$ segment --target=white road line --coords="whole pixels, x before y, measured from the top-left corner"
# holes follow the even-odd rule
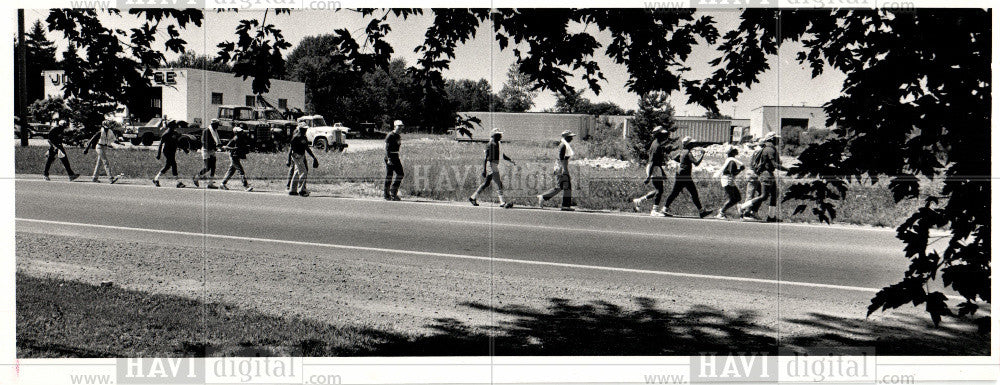
[[[116,226],[22,218],[14,218],[18,221],[34,223],[84,227],[189,236],[241,241],[260,242],[350,250],[377,252],[396,254],[429,256],[433,257],[532,265],[642,274],[677,277],[708,279],[735,282],[745,282],[784,286],[833,289],[858,292],[875,293],[881,289],[851,286],[752,278],[650,270],[564,263],[497,258],[469,255],[371,247],[284,240],[177,231]],[[959,299],[950,295],[949,298]]]

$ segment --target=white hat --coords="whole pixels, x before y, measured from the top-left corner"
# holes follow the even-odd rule
[[[563,137],[571,137],[576,136],[573,132],[569,130],[566,130],[561,133],[562,138]]]
[[[400,120],[395,120],[393,124],[393,126],[403,126],[403,122]]]
[[[685,144],[692,142],[693,138],[689,136],[686,136],[681,139],[681,141],[684,145]]]
[[[238,126],[234,127],[233,128],[233,132],[242,132],[245,130],[242,127]]]
[[[764,142],[772,140],[776,138],[777,138],[777,133],[772,131],[773,132],[769,132],[763,137],[762,142]]]
[[[501,135],[504,133],[498,129],[493,129],[491,132],[491,136],[500,135]]]

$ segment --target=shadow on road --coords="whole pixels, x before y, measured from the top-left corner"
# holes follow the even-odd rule
[[[428,334],[414,335],[372,328],[346,326],[291,316],[278,317],[222,303],[207,303],[189,298],[96,286],[74,281],[17,275],[17,353],[18,357],[124,357],[147,356],[255,356],[278,355],[327,356],[449,356],[522,355],[695,355],[711,352],[727,354],[807,352],[835,348],[843,353],[875,351],[878,355],[989,355],[989,337],[950,326],[935,327],[922,315],[896,315],[893,322],[859,320],[814,313],[800,319],[784,319],[781,328],[803,330],[794,334],[763,325],[758,313],[696,305],[682,312],[667,311],[650,298],[636,298],[628,308],[599,300],[581,304],[554,297],[544,309],[512,305],[495,307],[479,303],[464,303],[470,312],[495,312],[496,325],[471,325],[449,318],[435,319]]]

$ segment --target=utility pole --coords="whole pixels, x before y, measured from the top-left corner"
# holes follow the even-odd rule
[[[20,119],[21,128],[20,139],[20,144],[23,148],[28,146],[28,131],[29,127],[27,119],[27,94],[26,51],[24,25],[24,8],[19,8],[17,12],[18,18],[18,44],[19,48],[17,58],[19,73],[17,81],[17,88],[19,103],[17,103],[17,115]]]

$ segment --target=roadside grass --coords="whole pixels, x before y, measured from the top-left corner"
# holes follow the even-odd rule
[[[218,356],[279,354],[308,355],[324,354],[331,355],[350,354],[373,343],[373,335],[348,327],[340,328],[314,321],[290,317],[275,317],[225,304],[204,302],[172,295],[154,294],[113,287],[105,287],[48,277],[33,277],[20,272],[16,276],[17,356],[25,358],[92,357]],[[323,341],[323,350],[318,352],[308,350],[316,348],[317,341]]]
[[[401,156],[406,176],[401,188],[401,195],[426,199],[464,202],[481,182],[483,143],[457,142],[449,137],[405,136]],[[309,180],[314,191],[331,191],[351,196],[378,197],[381,193],[385,170],[382,149],[343,153],[319,151],[320,168],[310,169]],[[626,167],[617,169],[574,165],[572,171],[575,204],[586,209],[618,211],[632,211],[632,199],[652,190],[652,186],[643,184],[644,167],[630,162]],[[506,197],[518,205],[536,205],[536,195],[550,189],[556,182],[552,173],[558,141],[545,143],[507,143],[503,150],[517,162],[517,167],[503,161],[502,171]],[[885,181],[874,184],[852,183],[846,199],[836,202],[836,223],[892,227],[898,225],[921,205],[921,199],[895,203]],[[243,163],[249,177],[255,186],[279,191],[284,188],[288,172],[285,153],[251,153]],[[150,179],[162,165],[148,149],[125,148],[114,150],[110,155],[113,173],[124,173],[127,178]],[[717,210],[726,200],[724,192],[712,174],[723,158],[709,155],[700,170],[695,171],[696,184],[705,209]],[[15,147],[15,172],[19,174],[41,174],[45,158],[45,147]],[[75,171],[84,175],[80,180],[88,180],[94,165],[96,155],[92,152],[84,156],[79,148],[67,148],[68,154]],[[177,158],[181,180],[187,180],[202,167],[199,153],[181,154]],[[810,209],[793,217],[793,211],[800,202],[791,201],[780,204],[781,216],[791,222],[818,222]],[[673,214],[688,216],[698,215],[687,192],[682,192],[670,209]],[[590,158],[591,142],[579,141],[573,144],[578,159]],[[229,166],[228,155],[219,153],[216,178],[220,180]],[[51,173],[54,179],[66,175],[60,163],[54,162]],[[479,199],[484,202],[495,200],[495,186]],[[745,176],[736,178],[742,194],[746,194]],[[779,189],[781,195],[791,181],[785,178]],[[649,212],[651,203],[647,201],[641,211]],[[599,153],[605,151],[603,145],[593,149]],[[730,218],[736,215],[735,209],[729,209]],[[667,195],[672,184],[667,182]]]

